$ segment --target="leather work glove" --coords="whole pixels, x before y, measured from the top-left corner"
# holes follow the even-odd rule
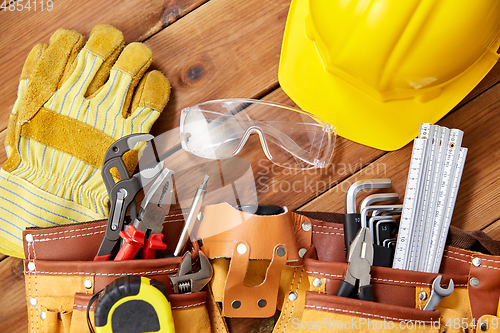
[[[48,45],[39,44],[32,49],[24,65],[18,90],[18,96],[10,117],[6,140],[8,159],[0,171],[0,253],[23,258],[22,231],[27,227],[45,227],[107,218],[108,213],[108,196],[101,174],[101,168],[106,150],[114,141],[131,133],[147,133],[169,100],[170,84],[164,75],[158,71],[145,72],[152,62],[152,51],[142,43],[132,43],[125,47],[124,38],[120,31],[110,25],[100,25],[93,29],[85,46],[83,36],[74,31],[60,29],[53,34]],[[129,170],[133,170],[137,161],[137,152],[128,155]]]

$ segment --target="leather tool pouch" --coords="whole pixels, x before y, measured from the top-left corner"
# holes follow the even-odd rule
[[[500,292],[500,244],[480,232],[465,233],[455,228],[451,229],[451,243],[469,250],[450,246],[446,248],[441,269],[443,288],[451,277],[454,281],[455,289],[452,295],[443,299],[435,311],[422,311],[430,296],[432,283],[437,274],[405,271],[382,267],[373,267],[371,272],[374,297],[374,302],[334,296],[338,285],[345,275],[346,268],[341,214],[280,211],[268,215],[250,214],[224,204],[205,207],[202,227],[211,228],[218,225],[219,229],[210,231],[210,236],[203,238],[202,250],[211,260],[214,274],[206,292],[172,296],[171,300],[177,332],[228,332],[224,317],[277,317],[273,333],[292,332],[329,332],[333,329],[339,332],[403,331],[446,332],[500,331],[500,320],[495,316]],[[181,258],[169,258],[149,260],[94,262],[93,258],[104,235],[105,220],[83,224],[25,231],[25,273],[29,323],[29,332],[88,332],[85,315],[90,296],[118,277],[127,274],[139,274],[160,280],[170,287],[168,275],[175,272]],[[182,215],[173,213],[167,217],[165,240],[170,250],[174,248],[183,223]]]
[[[260,207],[256,214],[237,209],[225,203],[204,207],[204,218],[199,227],[207,230],[199,230],[200,234],[212,234],[207,237],[203,237],[202,251],[212,260],[214,271],[214,276],[211,283],[215,301],[222,303],[222,312],[224,316],[229,317],[261,318],[272,317],[283,305],[282,301],[298,271],[302,271],[302,258],[311,244],[311,228],[307,218],[284,209],[273,211],[270,207],[264,208]],[[216,227],[221,228],[220,232],[213,232]]]
[[[339,332],[401,331],[438,332],[465,332],[482,331],[489,332],[500,331],[500,322],[496,315],[500,292],[500,258],[498,251],[498,242],[492,240],[482,232],[474,232],[472,236],[452,227],[451,238],[452,244],[459,244],[484,249],[493,249],[494,256],[447,245],[439,274],[399,270],[385,267],[372,267],[371,274],[374,302],[334,296],[339,283],[344,278],[347,266],[345,262],[343,232],[340,214],[300,212],[311,217],[313,236],[313,246],[303,258],[310,289],[306,292],[304,310],[301,318],[291,323],[295,330],[301,332],[329,332],[333,329]],[[445,289],[451,277],[456,287],[452,294],[441,301],[435,311],[423,311],[430,296],[432,283],[438,274],[443,276],[442,285]],[[324,222],[331,221],[338,223]]]
[[[500,323],[495,315],[498,303],[500,274],[500,257],[447,246],[441,271],[443,287],[447,285],[450,278],[454,280],[455,289],[452,295],[442,300],[435,311],[423,311],[430,296],[432,283],[437,274],[398,270],[384,267],[372,267],[371,275],[375,302],[371,302],[334,296],[339,283],[344,278],[347,266],[345,260],[342,221],[342,215],[331,213],[286,212],[270,215],[259,215],[244,213],[225,205],[205,208],[204,225],[208,228],[214,223],[235,223],[232,227],[225,226],[223,231],[204,239],[202,250],[212,259],[214,271],[209,298],[215,305],[218,320],[223,323],[223,314],[227,317],[259,317],[259,310],[268,317],[271,309],[259,309],[259,301],[263,299],[280,311],[272,333],[293,332],[329,332],[333,329],[340,332],[403,331],[442,332],[445,327],[447,332],[472,332],[476,328],[493,332],[500,327]],[[287,262],[282,266],[279,282],[274,282],[262,290],[258,289],[267,282],[278,280],[272,266],[276,259],[277,249],[281,246],[286,248]],[[495,251],[499,242],[480,238],[478,249],[486,244]],[[474,236],[461,240],[461,244],[473,245]],[[478,260],[473,258],[482,258],[482,264],[477,266]],[[237,266],[237,275],[231,272]],[[273,302],[278,288],[276,304]],[[224,305],[221,312],[218,304]],[[455,235],[452,240],[462,238]],[[238,309],[245,309],[238,315]],[[237,301],[236,310],[232,305]]]
[[[168,276],[175,273],[182,257],[174,257],[148,260],[142,259],[119,261],[93,261],[104,235],[106,220],[51,228],[31,228],[24,231],[25,271],[25,281],[29,323],[28,332],[68,333],[89,332],[86,317],[87,306],[92,295],[120,276],[127,275],[141,275],[164,282],[170,295],[171,306],[177,332],[212,332],[208,308],[206,291],[188,294],[173,294]],[[167,217],[168,227],[164,228],[169,232],[164,239],[171,251],[175,246],[183,221],[181,214],[172,214]],[[93,307],[89,316],[93,320]]]

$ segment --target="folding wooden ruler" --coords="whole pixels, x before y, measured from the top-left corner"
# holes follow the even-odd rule
[[[467,148],[461,148],[463,132],[457,129],[450,129],[436,125],[425,123],[421,125],[419,137],[415,139],[413,148],[397,242],[393,264],[393,268],[430,272],[438,272],[441,262],[445,243],[449,228],[467,153]]]

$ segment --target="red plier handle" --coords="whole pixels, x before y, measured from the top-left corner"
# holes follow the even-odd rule
[[[129,260],[133,259],[141,248],[141,258],[146,259],[156,259],[156,250],[159,249],[161,250],[166,249],[167,245],[163,241],[164,234],[151,234],[149,238],[145,239],[145,233],[136,229],[132,224],[126,231],[120,231],[120,235],[124,241],[123,245],[120,249],[114,260]]]
[[[145,233],[136,229],[134,226],[130,225],[127,230],[123,231],[119,233],[124,242],[123,246],[120,249],[114,260],[129,260],[133,259],[141,247],[142,248],[144,245],[145,237]]]
[[[156,250],[163,250],[167,248],[167,246],[163,241],[164,234],[151,234],[149,238],[146,241],[141,251],[141,258],[146,259],[155,259],[156,257]]]

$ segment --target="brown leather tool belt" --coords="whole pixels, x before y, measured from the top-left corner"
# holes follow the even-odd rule
[[[481,232],[464,232],[452,227],[450,243],[468,248],[462,249],[447,245],[440,273],[445,285],[451,277],[455,283],[455,292],[443,300],[435,311],[422,310],[429,298],[432,283],[437,274],[398,270],[384,267],[372,267],[371,276],[374,302],[338,297],[334,295],[340,281],[344,278],[346,268],[341,214],[285,211],[274,215],[256,215],[242,212],[226,204],[205,207],[203,223],[207,226],[223,224],[222,229],[203,239],[202,250],[211,260],[214,274],[206,292],[173,296],[171,300],[176,324],[183,327],[182,332],[228,332],[223,317],[270,317],[279,311],[273,332],[307,332],[305,323],[332,318],[339,320],[362,318],[380,321],[408,322],[417,320],[427,324],[439,321],[442,326],[457,319],[465,323],[489,321],[490,329],[497,310],[500,291],[500,245]],[[26,290],[30,330],[34,331],[43,326],[50,332],[87,332],[83,314],[91,296],[119,276],[130,274],[137,274],[157,279],[170,286],[168,275],[175,273],[181,257],[162,257],[175,248],[184,220],[181,212],[171,212],[166,218],[164,231],[167,250],[158,252],[160,259],[113,261],[93,261],[105,231],[106,220],[49,228],[31,228],[24,232]],[[193,314],[198,320],[189,319]]]

